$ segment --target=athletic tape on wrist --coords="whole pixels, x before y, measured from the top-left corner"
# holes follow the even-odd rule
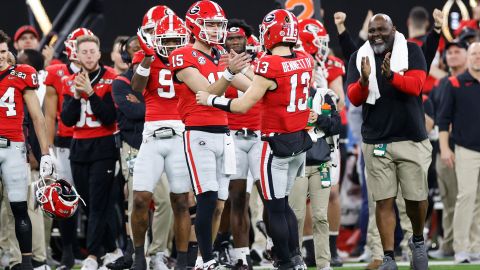
[[[228,68],[223,72],[223,76],[227,81],[231,82],[234,78],[235,74],[232,74]]]
[[[148,77],[150,74],[150,68],[145,68],[140,65],[139,64],[136,70],[136,73],[141,76]]]

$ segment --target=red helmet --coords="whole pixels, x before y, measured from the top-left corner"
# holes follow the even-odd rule
[[[36,199],[44,213],[51,218],[62,219],[68,218],[74,215],[78,207],[79,200],[85,204],[73,186],[65,180],[62,179],[58,180],[54,180],[54,182],[46,186],[45,180],[42,179],[34,183]]]
[[[144,30],[153,29],[158,21],[168,15],[175,15],[175,13],[168,7],[164,5],[158,5],[149,9],[144,16],[142,22],[142,27],[140,27]]]
[[[164,17],[158,22],[155,27],[153,39],[153,44],[158,54],[164,57],[168,57],[170,52],[177,48],[185,46],[188,42],[189,34],[188,30],[186,29],[184,21],[182,19],[175,15],[170,14],[170,15]],[[171,40],[176,39],[178,40],[177,44],[173,45],[169,45],[165,44],[165,40]]]
[[[253,35],[249,35],[251,36],[247,38],[246,49],[247,52],[252,54],[257,52],[261,51],[261,46],[259,41],[257,37],[252,34]]]
[[[318,54],[322,60],[325,60],[329,52],[329,48],[328,46],[329,40],[329,36],[325,28],[322,23],[315,19],[308,18],[310,19],[304,19],[299,22],[299,33],[301,41],[305,51],[313,55]]]
[[[284,9],[278,9],[272,11],[265,16],[260,27],[260,41],[263,46],[268,50],[272,49],[276,44],[284,42],[285,43],[291,43],[296,44],[298,40],[298,21],[295,15],[289,11]]]
[[[216,3],[212,1],[206,0],[195,2],[188,10],[186,16],[186,27],[190,30],[197,40],[201,40],[205,42],[210,45],[215,44],[224,44],[227,34],[227,23],[228,21],[222,8]],[[208,23],[220,23],[219,29],[214,29],[210,30],[206,27]]]
[[[76,39],[81,36],[88,35],[95,35],[89,29],[85,28],[77,28],[69,34],[65,42],[64,41],[65,47],[65,53],[66,53],[69,60],[78,60],[77,56]]]

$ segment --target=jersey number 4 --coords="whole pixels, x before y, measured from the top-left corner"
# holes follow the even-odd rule
[[[6,115],[7,117],[11,116],[15,116],[17,114],[15,108],[15,103],[14,99],[15,89],[14,87],[9,87],[4,94],[0,99],[0,107],[4,107],[8,109],[6,111]]]
[[[305,72],[300,75],[300,85],[298,83],[298,74],[293,74],[290,78],[291,89],[290,94],[290,101],[288,106],[287,107],[287,112],[295,112],[298,107],[299,112],[307,109],[307,105],[309,93],[310,72]],[[302,86],[303,86],[303,90],[304,98],[299,98],[298,100],[298,104],[296,104],[296,98],[297,86]]]

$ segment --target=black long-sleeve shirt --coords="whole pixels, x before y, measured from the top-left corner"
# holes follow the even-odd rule
[[[70,150],[70,160],[78,162],[88,162],[105,159],[113,158],[117,158],[118,154],[118,151],[115,146],[114,135],[109,135],[107,136],[100,136],[93,138],[74,138],[71,143]],[[103,126],[109,126],[115,123],[116,115],[113,99],[110,93],[107,93],[101,98],[94,92],[88,99],[92,113]],[[64,98],[61,115],[62,122],[67,126],[75,126],[81,118],[82,106],[80,99],[76,99],[70,95],[64,93]],[[92,86],[93,87],[101,80],[108,80],[108,78],[103,78],[106,71],[102,66],[99,74],[96,72],[89,74]]]
[[[130,81],[133,76],[133,70],[129,69],[114,80],[112,88],[112,93],[115,104],[117,108],[117,118],[118,124],[122,138],[126,143],[139,150],[142,140],[142,134],[144,125],[145,111],[145,104],[143,96],[140,92],[135,91],[131,88]],[[126,98],[129,94],[134,95],[141,103],[133,103]]]
[[[450,77],[442,96],[438,119],[439,131],[448,131],[451,123],[452,125],[452,131],[451,136],[453,137],[455,144],[459,145],[468,149],[480,152],[480,127],[478,124],[478,119],[480,115],[480,106],[477,105],[480,103],[480,82],[471,75],[468,70],[456,77]]]

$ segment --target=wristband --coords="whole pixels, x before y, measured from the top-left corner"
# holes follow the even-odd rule
[[[207,101],[208,104],[213,104],[209,106],[212,106],[219,109],[220,109],[224,111],[231,112],[230,106],[231,106],[232,99],[227,98],[223,97],[216,96],[214,95],[210,95]]]
[[[240,73],[244,75],[246,75],[244,74],[248,71],[249,67],[248,65],[242,69]]]
[[[150,73],[150,68],[145,68],[140,65],[139,64],[136,70],[136,73],[141,76],[145,77],[149,77]]]
[[[234,79],[235,75],[235,74],[232,73],[229,68],[226,68],[224,72],[223,71],[223,76],[226,80],[230,82]]]

